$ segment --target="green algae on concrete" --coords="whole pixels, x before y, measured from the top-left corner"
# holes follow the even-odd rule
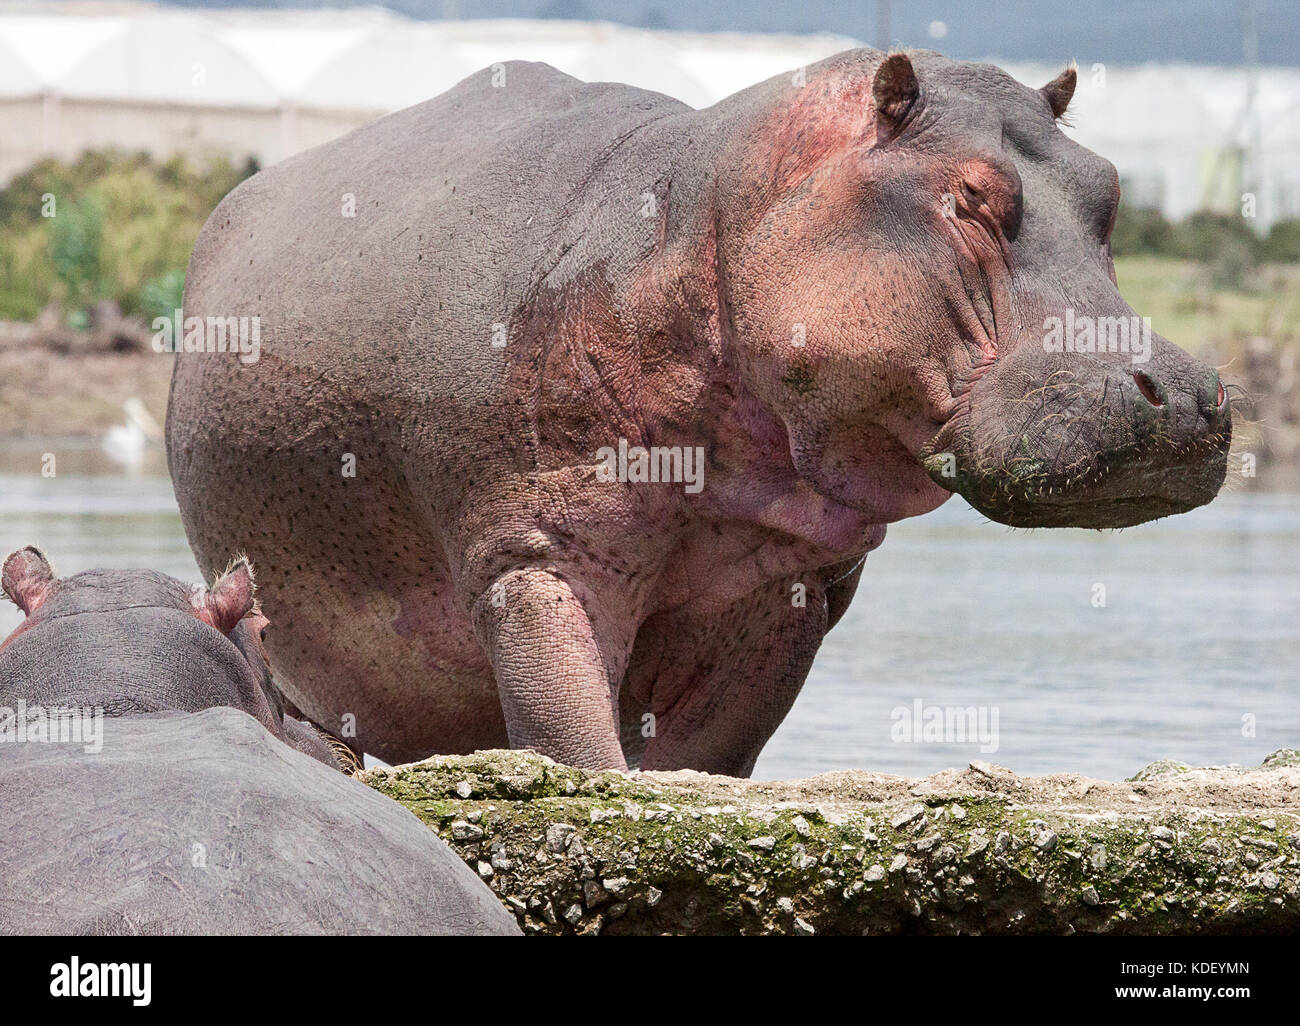
[[[529,752],[489,751],[362,773],[358,778],[410,808],[475,869],[530,933],[686,934],[1063,933],[1170,934],[1272,932],[1300,929],[1300,761],[1294,752],[1275,753],[1258,770],[1157,765],[1120,784],[1070,774],[1028,779],[982,762],[920,780],[854,771],[789,782],[749,781],[690,772],[624,774],[574,769]]]

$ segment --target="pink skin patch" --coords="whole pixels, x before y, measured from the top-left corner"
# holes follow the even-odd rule
[[[48,562],[40,551],[30,546],[12,553],[5,562],[0,575],[0,582],[6,595],[29,617],[44,600],[54,580],[54,574]]]
[[[251,567],[246,560],[240,560],[207,590],[198,589],[192,599],[197,618],[228,636],[246,615],[255,609],[255,584]]]

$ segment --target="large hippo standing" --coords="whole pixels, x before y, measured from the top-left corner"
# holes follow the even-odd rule
[[[823,637],[847,608],[867,552],[881,543],[887,523],[930,511],[958,491],[991,519],[1017,526],[1121,527],[1209,502],[1224,478],[1232,419],[1218,374],[1161,337],[1144,335],[1117,289],[1108,241],[1120,194],[1115,169],[1058,130],[1076,81],[1072,69],[1037,91],[988,66],[863,48],[754,86],[702,111],[627,85],[585,84],[542,64],[508,63],[476,73],[445,94],[267,169],[232,192],[210,218],[192,255],[183,306],[199,331],[177,358],[167,424],[169,465],[189,539],[205,570],[238,546],[257,559],[276,631],[269,652],[292,700],[327,730],[354,716],[360,747],[390,761],[511,743],[575,764],[747,772],[794,700]],[[201,329],[256,316],[260,349],[233,357]]]
[[[241,560],[210,589],[195,589],[152,571],[90,571],[58,580],[41,552],[28,547],[11,555],[3,565],[3,591],[27,613],[24,623],[0,646],[0,933],[116,934],[337,933],[519,933],[512,917],[468,867],[404,808],[340,773],[340,752],[309,726],[282,715],[258,636],[266,622],[254,606],[251,568]]]

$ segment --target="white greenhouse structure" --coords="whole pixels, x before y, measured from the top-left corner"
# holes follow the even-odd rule
[[[348,131],[372,118],[434,96],[481,67],[509,59],[541,60],[587,81],[621,81],[667,93],[699,108],[764,78],[800,67],[857,44],[846,37],[649,31],[605,23],[504,20],[416,22],[380,9],[299,12],[183,11],[144,4],[91,5],[10,3],[0,6],[0,183],[47,154],[71,159],[87,148],[143,149],[163,158],[177,151],[256,158],[264,165]],[[1201,208],[1236,209],[1245,191],[1255,196],[1258,227],[1300,215],[1300,69],[1265,67],[1252,76],[1245,68],[1183,65],[1107,66],[1083,64],[1068,132],[1118,165],[1130,198],[1177,218]],[[1070,54],[1051,64],[999,63],[1020,80],[1038,87],[1059,72]]]

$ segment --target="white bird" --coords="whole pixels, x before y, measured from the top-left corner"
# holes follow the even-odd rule
[[[143,465],[145,453],[150,445],[158,444],[162,438],[162,431],[157,422],[138,398],[130,397],[123,404],[125,424],[112,427],[104,434],[101,447],[110,458],[131,470],[138,470]]]

